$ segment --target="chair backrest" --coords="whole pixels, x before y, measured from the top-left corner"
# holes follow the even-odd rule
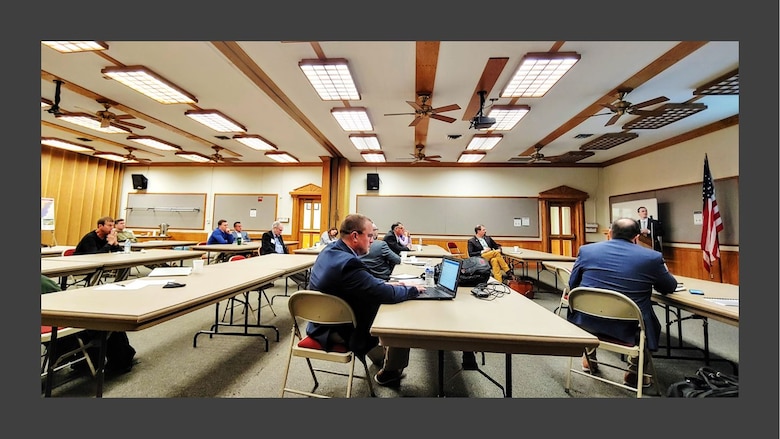
[[[247,258],[243,255],[233,255],[227,260],[230,261],[235,261],[245,259]]]
[[[623,294],[612,290],[586,287],[578,287],[571,290],[568,296],[569,308],[574,311],[605,318],[616,320],[636,320],[644,333],[644,324],[641,312],[639,308],[635,302]]]
[[[69,248],[64,250],[63,249],[62,256],[71,256],[74,254],[75,250],[75,248]]]
[[[564,294],[568,294],[570,277],[571,277],[571,273],[568,269],[561,267],[556,267],[556,274],[558,278],[559,282],[561,282],[561,288]]]
[[[201,245],[206,245],[209,243],[206,241],[202,241],[196,244],[196,245],[200,246]]]
[[[451,254],[457,254],[457,255],[461,254],[461,252],[456,243],[451,241],[449,242],[447,242],[447,247]]]
[[[288,306],[290,313],[294,320],[298,318],[308,321],[321,324],[340,324],[351,323],[354,327],[356,324],[356,318],[353,311],[347,302],[336,296],[311,290],[298,290],[289,297],[288,302]]]

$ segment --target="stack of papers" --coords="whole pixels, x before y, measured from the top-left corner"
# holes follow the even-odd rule
[[[705,298],[707,301],[725,306],[732,306],[739,307],[739,299],[735,299],[713,298]]]
[[[167,276],[186,276],[191,275],[192,267],[157,267],[152,270],[148,276],[152,277]]]

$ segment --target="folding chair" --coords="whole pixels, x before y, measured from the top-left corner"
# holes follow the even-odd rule
[[[311,397],[328,398],[328,396],[314,393],[320,384],[315,373],[319,372],[348,377],[346,384],[346,398],[351,396],[353,378],[365,379],[368,384],[370,395],[375,396],[371,378],[364,354],[358,354],[349,350],[347,346],[340,344],[335,345],[332,351],[326,351],[313,339],[305,335],[305,322],[314,322],[320,324],[349,324],[356,325],[356,318],[349,304],[339,297],[310,290],[298,290],[291,295],[288,301],[288,306],[292,320],[290,347],[281,393],[282,398],[287,392]],[[300,357],[305,359],[310,373],[314,381],[314,385],[310,392],[288,387],[288,381],[292,357]],[[314,368],[311,360],[318,360],[344,364],[348,364],[348,373],[324,369]],[[355,358],[363,364],[365,375],[361,376],[354,375]]]
[[[66,352],[57,352],[57,357],[53,359],[52,371],[57,371],[80,361],[85,361],[93,378],[96,374],[96,370],[87,352],[87,348],[96,345],[92,341],[85,343],[81,336],[84,329],[67,327],[57,329],[57,343],[61,346],[69,339],[76,340],[78,346]],[[45,349],[42,354],[41,369],[41,377],[46,377],[48,373],[48,357],[50,346],[52,327],[41,325],[41,343]],[[64,363],[62,363],[66,360],[70,360]]]
[[[568,305],[571,312],[576,312],[613,320],[632,321],[636,323],[639,334],[635,343],[631,344],[626,344],[620,341],[597,335],[600,343],[598,349],[613,352],[631,357],[638,357],[636,370],[637,382],[635,388],[622,382],[614,381],[601,376],[573,368],[573,358],[570,358],[565,388],[565,392],[570,393],[571,372],[635,392],[637,398],[641,398],[644,378],[646,376],[651,378],[659,395],[663,395],[658,382],[658,378],[651,354],[646,348],[646,335],[645,326],[640,309],[635,302],[623,294],[615,291],[605,289],[582,287],[578,287],[571,290],[568,295]],[[599,360],[598,365],[629,372],[628,366],[606,362]],[[652,371],[652,375],[644,373],[644,366],[646,358]]]
[[[464,258],[464,253],[460,251],[460,250],[455,242],[451,241],[447,242],[447,247],[450,253],[455,256],[460,258]]]
[[[569,282],[571,274],[570,270],[560,267],[555,267],[556,275],[561,285],[562,292],[559,305],[552,311],[559,315],[564,308],[568,309]]]
[[[246,312],[247,306],[251,312],[256,311],[252,308],[251,304],[237,296],[234,297],[227,300],[229,300],[222,317],[223,323],[229,310],[230,312],[230,321],[233,322],[233,316],[234,308],[237,302],[244,306],[242,312]],[[265,289],[274,286],[270,283],[265,285],[264,285],[258,289],[258,293],[264,297],[268,305],[274,316],[277,316],[267,295]],[[233,255],[227,261],[230,262],[245,259],[247,258],[242,255]]]

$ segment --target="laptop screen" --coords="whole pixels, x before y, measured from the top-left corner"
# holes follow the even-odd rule
[[[459,271],[460,265],[459,261],[451,259],[445,257],[442,262],[441,270],[438,284],[454,292],[457,288]]]

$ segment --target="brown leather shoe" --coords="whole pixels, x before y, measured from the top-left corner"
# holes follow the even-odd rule
[[[633,387],[637,387],[637,374],[630,372],[626,372],[624,376],[624,384]],[[643,377],[642,388],[649,388],[652,384],[652,379],[648,376]]]

